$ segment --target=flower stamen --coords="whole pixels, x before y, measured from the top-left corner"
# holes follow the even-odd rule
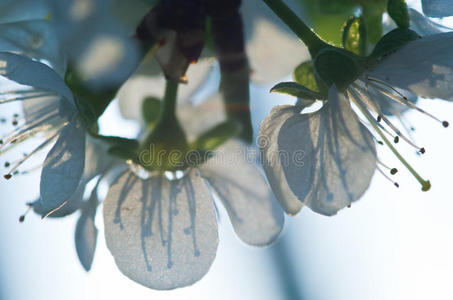
[[[354,91],[349,89],[348,92],[350,97],[349,98],[358,108],[364,116],[370,123],[374,129],[380,136],[384,142],[391,150],[394,154],[406,168],[417,180],[422,186],[422,191],[427,191],[430,189],[431,185],[429,180],[424,180],[413,168],[401,155],[395,148],[391,142],[387,138],[380,128],[379,128],[378,124],[367,109],[365,108],[363,103]]]

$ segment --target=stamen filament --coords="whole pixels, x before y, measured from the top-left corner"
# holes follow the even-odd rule
[[[15,164],[12,168],[7,175],[12,175],[22,163],[23,163],[29,158],[41,150],[54,140],[59,133],[59,131],[42,143],[37,147],[30,153],[26,155]]]
[[[359,98],[356,99],[353,94],[352,96],[353,91],[348,90],[351,97],[349,97],[356,105],[365,117],[370,122],[374,129],[381,137],[384,142],[391,150],[394,154],[408,170],[419,182],[422,186],[422,191],[427,191],[430,189],[431,185],[429,180],[424,180],[412,167],[400,154],[395,148],[391,142],[389,141],[385,135],[379,128],[376,121],[364,107]]]
[[[382,81],[376,81],[375,79],[367,78],[371,81],[374,81],[379,83],[384,84],[385,87],[389,88],[399,95],[402,98],[399,98],[395,95],[388,91],[386,91],[382,89],[377,85],[372,82],[369,84],[371,85],[382,93],[387,96],[391,99],[403,105],[405,105],[422,113],[426,115],[436,121],[440,123],[445,127],[449,127],[449,123],[447,121],[443,121],[439,119],[430,113],[420,108],[408,100],[406,96],[405,96],[394,88]]]

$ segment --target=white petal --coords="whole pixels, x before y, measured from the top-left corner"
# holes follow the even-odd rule
[[[439,98],[447,100],[453,100],[453,50],[453,32],[449,32],[426,36],[409,43],[404,47],[377,64],[370,73],[370,76],[387,82],[391,85],[411,91],[422,97],[435,98]]]
[[[262,164],[269,183],[276,197],[288,215],[294,215],[298,213],[303,206],[302,202],[298,200],[288,185],[283,169],[282,163],[289,163],[289,159],[286,152],[279,153],[278,142],[278,137],[281,127],[288,118],[298,115],[302,109],[301,106],[284,105],[274,107],[271,112],[262,122],[260,126],[259,138],[258,142],[262,153]]]
[[[231,140],[216,150],[215,155],[200,167],[200,172],[208,181],[224,204],[237,235],[245,242],[251,245],[260,246],[264,246],[269,244],[277,238],[282,229],[284,221],[284,216],[282,211],[276,203],[271,191],[255,163],[256,159],[259,154],[256,150],[237,141]]]
[[[156,175],[145,181],[140,179],[130,172],[123,173],[111,187],[104,204],[104,215],[105,233],[107,245],[113,256],[118,267],[124,275],[143,285],[154,289],[165,290],[191,285],[205,275],[209,269],[215,257],[218,242],[216,218],[209,190],[197,171],[191,171],[183,179],[175,181],[168,181],[165,177]]]
[[[84,179],[88,181],[97,175],[105,172],[114,162],[115,158],[107,153],[108,149],[110,146],[106,143],[100,140],[92,138],[88,135],[87,136],[85,151],[85,159],[84,176],[83,174]]]
[[[165,88],[165,79],[160,70],[158,63],[153,59],[147,59],[140,67],[136,75],[130,78],[120,89],[118,95],[121,112],[124,118],[139,120],[143,122],[142,118],[141,109],[143,100],[147,97],[156,97],[163,100]],[[190,66],[186,75],[188,79],[188,84],[179,84],[178,91],[178,103],[187,101],[190,97],[200,86],[203,83],[212,67],[212,61],[207,59],[201,59],[195,64]]]
[[[453,6],[451,1],[449,0],[422,0],[422,5],[423,13],[428,16],[431,17],[440,17],[438,18],[452,16],[453,14]]]
[[[46,1],[38,0],[2,0],[0,3],[0,23],[14,22],[28,20],[39,19],[43,19],[48,16],[50,11]]]
[[[98,231],[95,225],[94,221],[98,204],[97,193],[96,186],[91,194],[90,199],[84,203],[81,213],[76,225],[75,236],[75,242],[77,254],[82,265],[86,271],[90,271],[93,260],[96,247],[97,237]]]
[[[111,1],[109,0],[90,0],[86,1],[72,0],[67,1],[51,1],[52,7],[52,19],[55,23],[58,31],[58,35],[71,61],[82,75],[88,76],[88,83],[98,86],[109,86],[114,84],[123,83],[132,72],[139,60],[137,46],[130,37],[128,32],[118,23],[113,15]]]
[[[440,25],[433,22],[428,18],[421,14],[417,11],[411,8],[408,9],[408,10],[410,18],[410,25],[411,29],[415,31],[419,34],[423,36],[439,33],[441,32],[440,28],[439,27]]]
[[[48,21],[42,20],[34,20],[30,21],[26,21],[2,24],[0,24],[0,51],[18,52],[31,58],[44,59],[50,62],[52,66],[60,76],[64,76],[64,72],[66,68],[65,57],[61,49],[54,30],[53,24]]]
[[[66,101],[66,103],[75,109],[74,99],[71,91],[67,86],[62,78],[53,70],[45,64],[32,60],[24,56],[6,52],[0,52],[0,75],[21,84],[56,92],[62,96]]]
[[[191,102],[186,102],[178,106],[177,111],[177,115],[186,133],[187,139],[192,140],[207,130],[227,120],[222,96],[218,93],[209,96],[205,101],[195,105]]]
[[[314,113],[291,116],[281,127],[278,139],[279,150],[287,152],[292,162],[283,166],[288,184],[297,197],[314,211],[326,215],[334,215],[339,210],[358,200],[368,187],[376,166],[375,144],[370,133],[359,121],[352,109],[347,98],[333,86],[329,91],[328,103],[321,109]],[[296,155],[298,150],[301,156]]]
[[[44,215],[59,207],[72,196],[79,184],[83,173],[85,160],[85,131],[81,123],[75,119],[71,121],[68,125],[63,128],[57,141],[46,157],[41,175],[40,190],[41,199],[40,200]]]
[[[75,236],[75,240],[76,250],[80,261],[85,270],[88,271],[90,270],[93,261],[96,245],[98,229],[95,226],[93,217],[82,213],[77,222],[76,227]]]
[[[287,27],[283,22],[279,20],[263,2],[259,0],[242,1],[241,11],[243,16],[245,32],[247,40],[246,49],[249,56],[250,67],[252,71],[251,76],[252,80],[258,82],[273,82],[291,73],[297,65],[310,58],[307,49],[304,45]]]

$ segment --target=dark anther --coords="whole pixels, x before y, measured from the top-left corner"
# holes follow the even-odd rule
[[[449,126],[449,122],[445,121],[443,121],[442,124],[445,128]]]
[[[18,125],[18,121],[17,120],[13,120],[12,123],[13,126],[17,126]]]
[[[399,188],[399,184],[395,182],[394,185]]]
[[[380,115],[377,117],[377,122],[381,122],[382,118]]]
[[[346,207],[351,208],[351,204],[350,204]]]
[[[382,141],[378,141],[377,143],[381,145],[384,145]]]
[[[25,215],[21,215],[19,218],[19,222],[22,223],[23,223],[25,219]]]
[[[4,178],[7,180],[11,179],[12,175],[10,174],[6,174],[5,173]]]
[[[424,154],[426,152],[425,149],[426,148],[422,148],[419,150],[421,154]]]
[[[9,162],[5,162],[4,165],[5,168],[7,168],[11,165],[10,164]]]
[[[398,143],[399,141],[399,136],[395,136],[394,141],[394,143]]]
[[[399,171],[395,168],[392,168],[390,171],[391,175],[393,175],[397,173]]]

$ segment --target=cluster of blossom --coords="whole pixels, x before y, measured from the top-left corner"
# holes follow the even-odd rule
[[[367,189],[376,170],[391,180],[383,169],[394,175],[398,169],[388,167],[379,160],[376,143],[385,144],[422,185],[422,190],[429,190],[431,184],[415,171],[394,145],[401,139],[423,154],[426,149],[415,144],[410,133],[398,128],[406,127],[402,115],[412,108],[448,126],[448,122],[440,120],[417,106],[418,97],[453,100],[453,32],[427,18],[453,15],[452,7],[447,1],[422,0],[425,15],[407,7],[403,0],[375,1],[379,21],[377,25],[370,21],[367,1],[337,0],[336,5],[355,12],[342,28],[342,47],[325,42],[294,13],[307,0],[291,2],[291,8],[280,0],[160,0],[0,0],[0,74],[2,78],[0,104],[21,101],[24,115],[3,116],[2,123],[10,119],[13,129],[0,139],[0,154],[7,155],[27,141],[39,142],[31,152],[6,163],[5,181],[30,171],[21,169],[32,156],[48,151],[41,167],[40,198],[27,204],[41,217],[62,217],[80,211],[75,233],[76,251],[85,270],[91,269],[97,240],[96,213],[102,203],[106,243],[122,273],[140,284],[156,289],[170,289],[191,285],[207,273],[215,257],[218,241],[215,197],[225,206],[236,234],[249,245],[264,246],[273,242],[282,230],[285,212],[293,216],[305,205],[317,213],[330,216],[359,199]],[[274,82],[292,72],[295,82],[280,82],[271,90],[297,97],[296,105],[276,106],[262,123],[254,146],[249,100],[249,82]],[[138,120],[143,132],[135,139],[100,135],[97,122],[113,99],[118,99],[124,117]],[[218,91],[196,106],[189,100],[213,69],[214,59],[218,62],[221,80]],[[380,34],[376,41],[371,33],[383,31],[382,15],[386,10],[392,19],[386,35]],[[110,186],[105,199],[98,199],[98,187],[104,181]],[[303,110],[316,102],[323,104],[319,110],[307,113]],[[94,182],[94,188],[86,198],[88,182]]]

